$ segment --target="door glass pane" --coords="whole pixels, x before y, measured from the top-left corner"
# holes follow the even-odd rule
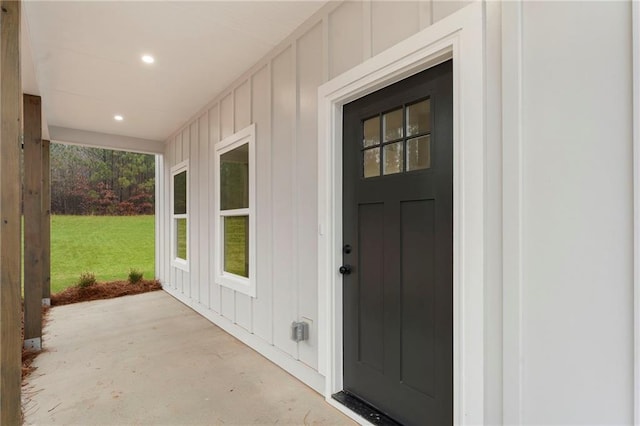
[[[403,119],[402,108],[394,111],[387,113],[383,115],[383,128],[384,142],[395,140],[403,137]]]
[[[187,171],[185,170],[173,176],[174,184],[174,214],[186,214],[187,200]]]
[[[368,120],[364,121],[363,128],[363,133],[364,137],[363,142],[363,147],[368,147],[378,145],[380,141],[380,117],[375,117]]]
[[[410,136],[429,132],[431,127],[430,116],[430,100],[427,100],[408,106],[406,110],[407,120],[406,119],[407,127],[407,136]]]
[[[363,153],[364,176],[365,178],[379,176],[380,174],[380,150],[381,149],[377,148],[365,150]]]
[[[180,218],[176,220],[176,245],[177,243],[176,252],[176,257],[187,261],[187,218]]]
[[[430,168],[431,164],[430,159],[430,135],[407,140],[407,148],[406,157],[407,171],[417,170]]]
[[[225,210],[245,208],[249,208],[249,165],[248,144],[243,145],[225,153],[220,156],[220,209]]]
[[[383,146],[384,152],[383,174],[386,175],[390,174],[399,173],[403,171],[403,142],[399,142]]]
[[[228,216],[223,218],[224,224],[224,271],[248,278],[249,266],[248,262],[249,244],[248,236],[249,234],[249,220],[248,216]]]

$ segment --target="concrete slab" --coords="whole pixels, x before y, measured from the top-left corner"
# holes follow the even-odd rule
[[[220,424],[247,425],[251,424],[340,425],[354,424],[351,420],[327,404],[321,396],[260,355],[162,291],[139,295],[52,308],[44,337],[45,352],[39,355],[34,364],[36,369],[23,386],[23,405],[26,425],[62,424],[67,425]]]

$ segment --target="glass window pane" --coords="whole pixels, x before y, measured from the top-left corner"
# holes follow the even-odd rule
[[[430,132],[431,125],[430,106],[430,100],[427,100],[408,106],[406,110],[407,120],[406,119],[407,127],[407,136],[410,136]]]
[[[176,220],[176,245],[177,243],[176,252],[176,257],[187,261],[187,218],[181,218]]]
[[[383,174],[386,175],[390,174],[399,173],[403,171],[403,142],[398,142],[383,147],[384,151],[383,156],[384,160],[383,167]]]
[[[417,170],[430,168],[431,164],[430,159],[430,135],[407,140],[407,148],[406,157],[407,171]]]
[[[365,178],[379,176],[380,174],[380,152],[379,148],[365,150],[363,153],[364,176]]]
[[[186,214],[187,210],[187,171],[185,170],[173,176],[174,184],[174,214]]]
[[[364,137],[363,144],[364,147],[368,147],[378,145],[380,141],[380,117],[375,117],[365,121],[363,125],[363,133]]]
[[[249,266],[249,259],[248,255],[249,251],[249,242],[248,238],[249,232],[249,220],[248,216],[228,216],[223,218],[224,224],[224,271],[248,278]]]
[[[384,142],[398,139],[403,137],[403,117],[402,108],[394,111],[387,113],[383,115],[383,128]]]
[[[248,144],[243,145],[225,153],[220,156],[220,209],[225,210],[245,208],[249,208],[249,159]]]

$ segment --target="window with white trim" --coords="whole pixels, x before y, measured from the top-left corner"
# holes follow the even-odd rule
[[[216,203],[215,216],[217,225],[215,267],[217,282],[221,285],[254,297],[256,296],[255,260],[255,123],[217,143],[214,167],[215,173],[215,191]]]
[[[178,164],[171,169],[172,180],[171,181],[172,236],[172,265],[182,269],[188,272],[188,167],[188,160]]]

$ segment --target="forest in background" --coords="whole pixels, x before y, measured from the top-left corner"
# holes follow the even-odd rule
[[[154,214],[155,176],[155,159],[152,155],[51,143],[51,206],[53,214],[74,215],[129,215]]]

